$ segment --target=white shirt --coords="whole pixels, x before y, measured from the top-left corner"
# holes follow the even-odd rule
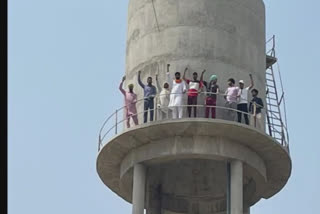
[[[248,102],[248,96],[249,88],[251,87],[248,87],[243,89],[239,88],[239,91],[238,96],[240,96],[239,98],[239,102],[237,103],[242,104],[247,104]]]
[[[163,107],[167,107],[169,105],[170,97],[170,90],[166,89],[162,89],[161,93],[160,94],[160,106]]]
[[[183,81],[180,83],[176,83],[174,79],[173,81],[172,88],[170,98],[169,107],[178,106],[184,105],[183,104],[183,94],[186,90],[186,85],[184,81]]]
[[[185,83],[182,79],[181,82],[182,83],[177,83],[175,80],[170,78],[170,74],[168,71],[167,76],[168,82],[170,86],[171,90],[169,105],[169,107],[179,106],[183,105],[183,93],[186,92],[187,88]]]

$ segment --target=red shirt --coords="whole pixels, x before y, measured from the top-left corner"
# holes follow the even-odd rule
[[[198,96],[198,90],[203,87],[203,83],[201,81],[197,80],[196,81],[192,80],[186,79],[186,83],[189,85],[188,96],[195,97],[193,96]]]

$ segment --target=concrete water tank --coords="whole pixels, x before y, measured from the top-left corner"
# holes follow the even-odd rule
[[[106,141],[99,152],[97,160],[97,171],[102,181],[113,191],[125,200],[133,204],[133,214],[143,214],[145,208],[148,214],[238,214],[249,213],[250,207],[263,198],[267,199],[278,193],[286,185],[291,173],[291,161],[288,148],[266,134],[264,129],[259,130],[253,127],[220,118],[212,119],[199,117],[172,120],[154,121],[125,129]],[[203,69],[207,70],[205,81],[213,74],[218,75],[218,83],[223,92],[227,87],[227,79],[233,77],[237,82],[242,79],[249,84],[249,74],[253,75],[255,86],[260,92],[260,96],[265,100],[266,83],[265,14],[265,7],[262,0],[130,0],[129,4],[126,61],[126,85],[133,83],[139,98],[143,98],[143,92],[137,83],[137,72],[141,70],[142,81],[146,82],[147,77],[159,74],[160,82],[166,82],[166,65],[171,64],[171,75],[178,71],[182,73],[185,67],[189,66],[189,78],[194,71],[200,73]],[[219,97],[218,104],[223,105],[224,100]],[[138,106],[139,111],[143,109],[143,101]]]

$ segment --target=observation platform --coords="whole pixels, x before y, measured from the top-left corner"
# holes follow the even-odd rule
[[[285,185],[290,177],[292,165],[288,145],[282,145],[276,140],[262,131],[250,126],[236,122],[219,119],[193,118],[184,118],[180,119],[167,119],[143,124],[127,129],[111,138],[100,150],[97,159],[97,171],[102,181],[114,192],[128,202],[132,203],[133,187],[133,169],[136,164],[143,164],[146,168],[146,199],[145,208],[152,206],[155,197],[157,198],[161,194],[161,208],[167,210],[178,213],[188,213],[194,203],[202,201],[200,205],[200,210],[208,209],[209,205],[218,213],[225,210],[227,203],[227,172],[226,167],[227,163],[236,160],[241,161],[243,165],[243,207],[250,207],[262,198],[268,199],[280,191]],[[160,184],[161,193],[154,193]]]

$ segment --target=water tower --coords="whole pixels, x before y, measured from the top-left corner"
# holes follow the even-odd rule
[[[212,74],[216,74],[222,91],[226,89],[226,80],[231,77],[237,80],[243,79],[249,83],[249,74],[253,75],[256,87],[260,92],[260,96],[266,104],[263,116],[266,126],[260,129],[233,121],[227,121],[222,118],[208,119],[204,117],[158,120],[129,128],[122,127],[121,111],[117,110],[105,121],[102,131],[111,120],[113,125],[105,132],[100,131],[97,171],[102,181],[114,192],[125,200],[133,204],[133,214],[143,214],[145,209],[148,214],[237,214],[250,213],[250,208],[261,199],[267,199],[278,193],[286,185],[291,173],[291,161],[289,151],[287,131],[280,107],[284,96],[278,96],[273,67],[277,60],[274,54],[274,49],[266,54],[265,15],[265,8],[263,0],[129,0],[126,63],[126,85],[133,82],[139,98],[143,98],[143,91],[137,86],[137,71],[142,70],[141,78],[145,82],[148,76],[154,77],[158,74],[161,83],[166,81],[166,65],[171,63],[171,72],[182,72],[187,65],[192,72],[207,69],[206,80]],[[142,102],[138,102],[138,109],[143,110]]]

